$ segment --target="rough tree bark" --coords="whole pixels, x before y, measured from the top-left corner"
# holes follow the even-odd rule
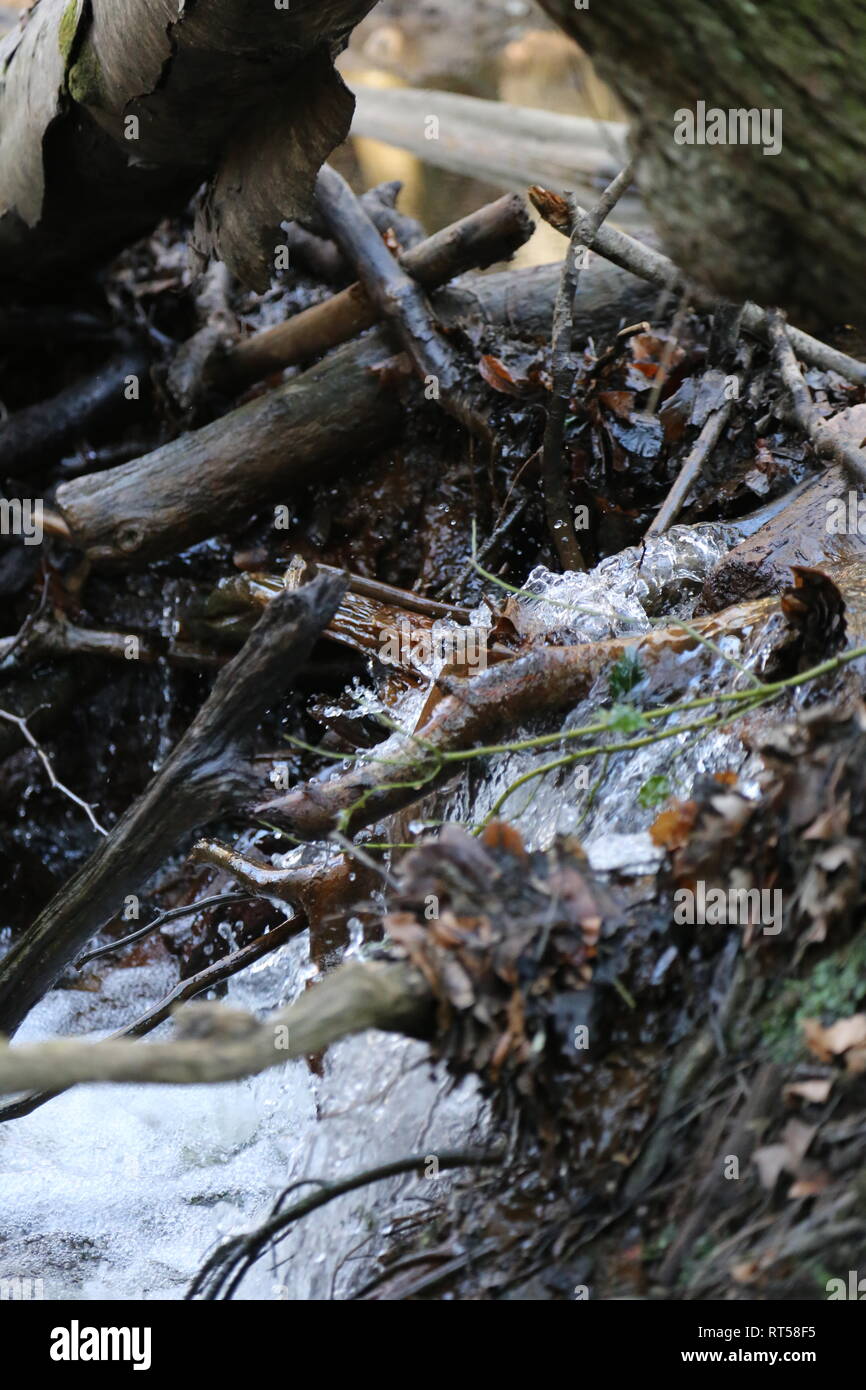
[[[354,24],[371,8],[375,0],[269,0],[41,0],[0,46],[0,280],[38,283],[100,260],[151,228],[162,215],[181,208],[204,180],[210,180],[198,211],[195,240],[202,252],[214,252],[253,288],[266,288],[281,221],[308,213],[314,178],[321,164],[348,132],[354,104],[331,61]]]
[[[640,185],[668,251],[685,269],[726,296],[777,304],[812,322],[866,321],[866,281],[862,273],[862,250],[866,236],[866,201],[862,173],[866,142],[866,6],[846,0],[768,0],[682,0],[675,8],[658,0],[619,0],[576,10],[572,0],[540,0],[545,10],[592,56],[602,77],[615,89],[632,117],[632,140],[641,155]],[[675,113],[684,107],[694,111],[699,100],[710,108],[781,109],[783,146],[779,155],[766,156],[756,144],[675,144]]]

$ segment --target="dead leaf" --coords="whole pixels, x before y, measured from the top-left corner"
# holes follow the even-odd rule
[[[813,1104],[824,1104],[828,1098],[833,1086],[833,1078],[827,1079],[815,1079],[786,1085],[783,1090],[783,1095],[786,1102],[790,1102],[796,1099],[801,1099]]]

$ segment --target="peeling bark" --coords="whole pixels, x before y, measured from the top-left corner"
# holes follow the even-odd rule
[[[286,8],[244,0],[48,0],[41,0],[0,46],[0,279],[38,283],[103,259],[151,228],[160,217],[182,207],[204,180],[208,183],[198,211],[195,241],[202,253],[220,256],[250,287],[266,288],[281,221],[307,215],[317,169],[348,132],[354,103],[331,61],[354,24],[372,7],[373,0],[293,0]]]

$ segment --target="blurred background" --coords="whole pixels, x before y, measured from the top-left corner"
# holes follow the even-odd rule
[[[351,88],[431,89],[603,122],[623,119],[615,98],[595,75],[591,64],[575,43],[558,30],[532,0],[381,0],[356,30],[339,66]],[[411,152],[358,134],[333,159],[358,191],[384,181],[399,179],[405,184],[399,206],[434,231],[500,195],[506,187],[525,186],[520,180],[490,182],[435,166]],[[532,241],[518,253],[516,264],[538,264],[562,258],[565,246],[563,239],[542,223]],[[0,34],[14,26],[33,0],[5,0],[0,6]]]
[[[550,21],[533,0],[381,0],[356,30],[339,66],[351,87],[416,88],[434,89],[599,121],[619,121],[624,119],[614,95],[596,76],[588,57]],[[493,184],[434,166],[414,154],[356,134],[337,161],[358,187],[398,178],[405,184],[400,206],[433,232],[502,193],[504,183]],[[566,243],[544,223],[515,259],[516,264],[545,263],[562,257]]]

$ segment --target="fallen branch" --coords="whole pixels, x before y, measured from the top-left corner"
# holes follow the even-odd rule
[[[241,652],[219,673],[209,696],[175,749],[147,788],[68,884],[59,892],[0,963],[0,1030],[11,1035],[32,1007],[72,961],[95,932],[114,916],[123,897],[141,887],[185,835],[248,796],[254,781],[247,759],[249,737],[259,717],[286,687],[337,607],[344,582],[325,576],[299,590],[279,595],[268,607]]]
[[[423,1177],[428,1170],[430,1155],[415,1155],[360,1172],[340,1180],[303,1179],[293,1186],[314,1185],[318,1190],[286,1209],[277,1204],[269,1219],[249,1233],[232,1237],[221,1243],[200,1269],[186,1294],[187,1300],[230,1298],[247,1271],[292,1223],[341,1196],[376,1182],[413,1172]],[[502,1161],[496,1154],[471,1151],[444,1151],[435,1153],[438,1172],[464,1167],[491,1165]]]
[[[732,415],[735,401],[741,399],[745,383],[745,372],[735,378],[737,388],[734,394],[709,414],[697,438],[684,461],[668,494],[645,535],[645,540],[651,540],[663,534],[676,520],[693,485],[702,472],[720,439]],[[740,357],[746,371],[751,365],[753,350],[751,343],[742,343],[740,347]]]
[[[216,367],[219,383],[235,389],[273,373],[319,356],[372,326],[380,315],[361,284],[356,283],[333,297],[239,343]],[[399,262],[407,273],[429,292],[474,267],[483,268],[497,261],[509,259],[532,235],[533,227],[522,199],[512,194],[460,220],[400,255]]]
[[[812,443],[819,457],[844,465],[854,477],[866,482],[866,451],[847,442],[843,435],[834,431],[816,410],[796,358],[793,336],[781,313],[770,313],[768,317],[768,329],[775,362],[791,402],[791,413],[798,426]]]
[[[130,1082],[160,1084],[214,1084],[255,1075],[296,1058],[316,1054],[337,1040],[372,1027],[417,1037],[426,1034],[432,1023],[432,994],[420,973],[406,963],[352,962],[339,967],[291,1005],[260,1022],[252,1015],[220,1005],[190,1005],[177,1016],[181,1039],[138,1047],[123,1038],[95,1043],[70,1039],[18,1046],[0,1045],[0,1093],[64,1088],[81,1083]]]
[[[153,1007],[147,1010],[130,1024],[110,1035],[109,1040],[125,1038],[135,1039],[147,1035],[168,1018],[177,1004],[187,1001],[225,981],[274,951],[304,930],[306,923],[303,917],[298,916],[285,921],[241,948],[208,965],[194,975],[181,981]],[[26,1116],[64,1092],[65,1088],[35,1091],[0,1107],[0,1123]]]
[[[410,359],[425,385],[435,387],[435,398],[472,434],[489,442],[491,437],[487,420],[479,411],[463,384],[464,372],[458,357],[438,327],[432,309],[420,287],[393,257],[354,193],[338,172],[326,164],[320,172],[316,187],[317,203],[337,243],[356,268],[360,282],[377,313],[390,328]]]
[[[475,178],[494,186],[523,192],[528,185],[542,183],[558,188],[578,188],[586,198],[594,197],[599,186],[605,186],[628,159],[625,124],[550,112],[445,91],[404,88],[372,88],[357,83],[353,134],[374,138],[412,152],[427,164]],[[628,198],[622,206],[621,215],[628,222],[646,218],[638,198]],[[434,113],[438,121],[439,139],[427,138],[427,123]]]
[[[404,355],[395,356],[385,331],[376,328],[363,339],[344,346],[300,376],[197,431],[191,432],[143,457],[101,473],[79,477],[58,487],[57,500],[77,545],[95,565],[126,566],[170,554],[219,531],[271,501],[285,500],[313,476],[319,479],[383,445],[400,424],[403,413],[396,383],[412,369]],[[449,332],[460,333],[470,342],[504,332],[546,342],[559,273],[559,265],[475,277],[437,292],[434,303],[437,318]],[[578,304],[575,334],[607,333],[644,315],[653,298],[637,281],[599,260],[590,267]]]
[[[239,892],[222,894],[199,900],[186,905],[161,911],[149,922],[124,937],[115,939],[104,945],[84,953],[75,962],[76,969],[80,969],[95,960],[111,955],[140,940],[168,923],[194,916],[203,911],[242,902],[249,902],[252,898],[259,897],[258,893]]]
[[[691,295],[691,302],[697,309],[712,310],[718,302],[717,297],[690,282],[669,258],[611,226],[602,226],[591,240],[592,249],[613,263],[665,291]],[[791,344],[800,359],[823,370],[834,371],[855,384],[866,385],[866,364],[857,360],[798,329],[789,326],[788,333]],[[537,185],[529,190],[530,199],[543,218],[563,235],[571,236],[573,227],[573,214],[565,199]],[[770,314],[753,302],[745,302],[740,326],[766,341],[770,339]]]
[[[93,430],[102,428],[126,412],[129,421],[144,413],[150,398],[150,363],[146,352],[139,347],[122,353],[101,366],[89,377],[74,383],[51,398],[18,411],[0,424],[0,454],[4,476],[20,477],[36,472],[42,472],[59,460],[64,449]],[[127,394],[130,377],[138,383],[138,389],[131,395]]]
[[[326,469],[336,470],[347,457],[356,458],[386,441],[402,416],[395,381],[410,368],[394,356],[385,338],[375,333],[344,348],[294,380],[198,430],[190,432],[147,455],[106,472],[77,478],[57,488],[57,503],[72,532],[73,541],[97,565],[127,565],[170,554],[228,527],[257,507],[287,495],[314,475],[321,480]]]
[[[676,479],[656,516],[646,532],[645,538],[648,540],[663,534],[675,521],[693,484],[701,473],[719,441],[732,414],[733,400],[726,400],[719,408],[711,412],[682,465]]]
[[[248,816],[302,839],[325,840],[336,831],[350,833],[411,805],[456,777],[470,759],[557,746],[557,758],[527,773],[523,781],[597,755],[643,747],[665,739],[724,724],[755,706],[775,701],[793,687],[834,672],[863,656],[864,647],[859,645],[795,677],[764,684],[754,679],[745,687],[647,710],[642,716],[646,730],[632,739],[604,741],[611,727],[604,717],[585,727],[504,742],[492,742],[505,730],[571,708],[589,693],[598,676],[627,652],[635,653],[643,668],[667,651],[680,652],[702,644],[717,650],[719,638],[735,633],[751,632],[777,612],[787,619],[792,610],[785,596],[736,605],[730,611],[647,633],[566,647],[541,647],[487,669],[470,679],[448,682],[448,692],[425,722],[412,733],[400,731],[340,773],[330,769],[279,797],[246,807]],[[850,592],[858,607],[846,609],[851,640],[866,634],[866,612],[859,601],[860,585],[857,571],[849,576]],[[672,716],[700,710],[700,719],[667,725]],[[519,783],[515,783],[500,797],[491,814],[496,815]],[[561,753],[558,746],[584,740],[578,751]]]

